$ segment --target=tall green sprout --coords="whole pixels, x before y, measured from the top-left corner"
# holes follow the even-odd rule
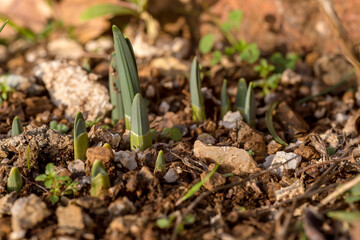
[[[75,119],[74,126],[74,157],[75,159],[86,160],[86,152],[89,144],[89,140],[86,129],[85,122],[85,121],[81,112],[78,112]]]
[[[206,118],[204,103],[204,99],[201,93],[201,84],[200,73],[198,64],[197,59],[195,56],[191,67],[190,76],[190,91],[191,101],[192,115],[193,121],[204,121]]]
[[[227,80],[224,80],[222,85],[221,94],[221,119],[223,119],[223,118],[228,111],[230,111],[231,107],[230,106],[230,102],[229,97],[227,91]]]
[[[113,33],[115,49],[116,61],[116,70],[117,70],[120,82],[121,95],[122,97],[125,115],[125,121],[126,129],[130,130],[131,126],[131,115],[132,103],[135,95],[140,92],[140,88],[136,63],[133,50],[130,41],[124,37],[119,29],[114,24],[113,28]]]
[[[245,103],[245,110],[244,108],[245,116],[245,120],[248,125],[254,128],[255,128],[256,109],[255,108],[255,98],[253,88],[253,84],[251,81],[247,90],[246,98]]]
[[[114,124],[119,120],[124,118],[124,110],[123,105],[120,88],[119,76],[116,69],[115,55],[114,53],[110,56],[109,77],[109,88],[111,104],[113,105],[113,108],[111,114],[111,118]]]
[[[137,94],[136,94],[133,102],[132,111],[131,131],[130,138],[131,150],[134,150],[138,148],[141,150],[144,150],[151,147],[152,145],[152,139],[149,122],[148,120],[148,116],[144,101],[140,93],[139,93]]]
[[[107,190],[111,187],[110,181],[106,171],[101,161],[97,160],[96,159],[92,166],[91,175],[91,188],[90,192],[91,196],[96,197],[101,197],[105,195],[106,195]]]
[[[11,136],[15,136],[21,134],[23,131],[23,127],[19,118],[17,117],[16,116],[13,120],[12,124],[11,135]]]
[[[235,103],[235,110],[239,111],[241,114],[242,115],[244,116],[245,110],[245,105],[247,90],[247,84],[244,78],[241,78],[238,83],[237,87],[237,91]]]

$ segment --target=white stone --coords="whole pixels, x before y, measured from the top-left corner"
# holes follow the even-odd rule
[[[238,119],[242,120],[243,119],[239,111],[232,112],[230,111],[226,113],[223,119],[219,123],[219,125],[229,129],[236,128],[237,125],[236,124]]]
[[[282,171],[285,169],[295,169],[297,165],[301,160],[301,156],[294,153],[287,153],[283,151],[279,151],[274,155],[275,154],[269,156],[265,158],[264,167],[267,169],[273,168],[273,172],[277,175],[281,177],[282,177]]]
[[[169,183],[172,183],[176,181],[179,177],[177,170],[174,168],[170,168],[166,173],[164,176],[165,181]]]

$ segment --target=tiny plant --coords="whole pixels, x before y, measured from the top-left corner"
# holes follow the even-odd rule
[[[52,129],[59,131],[61,133],[67,133],[69,130],[69,126],[65,125],[67,124],[57,123],[58,122],[54,120],[49,123],[49,128]]]
[[[247,90],[247,84],[244,78],[241,78],[238,83],[237,88],[237,92],[235,102],[235,110],[239,111],[244,117],[245,109],[245,105]]]
[[[287,146],[288,146],[288,144],[280,138],[276,132],[274,127],[273,124],[273,112],[274,112],[276,108],[279,103],[280,102],[275,102],[271,104],[270,105],[265,115],[265,122],[269,132],[274,139],[276,141],[282,145]]]
[[[36,181],[40,181],[44,182],[44,186],[48,189],[50,189],[50,191],[51,195],[49,199],[51,203],[55,203],[59,201],[59,197],[65,195],[69,195],[77,191],[78,190],[76,186],[78,185],[78,181],[72,181],[72,179],[68,176],[58,176],[58,175],[57,171],[55,171],[53,163],[48,163],[45,170],[45,174],[38,175],[35,179]]]
[[[12,124],[11,135],[11,136],[15,136],[21,134],[23,131],[23,127],[19,118],[17,117],[16,116],[13,120]]]
[[[166,169],[165,167],[165,163],[163,154],[163,150],[160,150],[159,152],[155,163],[154,174],[159,173],[165,173]]]
[[[97,160],[96,159],[92,166],[91,175],[91,188],[90,192],[91,196],[96,197],[101,197],[105,195],[106,195],[107,191],[111,186],[109,178],[105,169],[101,161]]]
[[[23,180],[19,171],[17,167],[13,167],[10,172],[7,182],[7,190],[9,193],[14,191],[18,193],[19,193],[22,188],[24,184]]]
[[[149,124],[147,111],[145,105],[145,103],[140,93],[138,93],[135,97],[133,102],[132,109],[132,115],[130,141],[131,146],[131,150],[134,150],[138,148],[143,151],[144,150],[151,147],[152,145],[152,137]]]
[[[256,115],[255,102],[255,98],[253,88],[253,82],[250,82],[249,87],[248,86],[245,102],[245,107],[244,111],[245,115],[245,120],[248,125],[254,128],[255,128],[255,119]]]
[[[1,91],[0,104],[1,104],[8,99],[8,93],[14,91],[14,89],[10,87],[7,83],[8,82],[2,82],[4,83],[0,83],[0,93]]]
[[[204,103],[204,99],[201,93],[201,84],[200,73],[198,64],[197,59],[195,56],[191,67],[190,78],[190,93],[191,99],[192,117],[193,121],[204,121],[206,118]]]
[[[176,142],[177,141],[181,140],[182,136],[182,133],[180,131],[177,127],[174,127],[170,128],[164,128],[161,133],[161,137],[164,138],[170,138],[174,141]]]
[[[125,116],[125,121],[126,129],[131,130],[131,117],[132,103],[134,98],[137,93],[140,93],[140,88],[136,63],[133,51],[132,46],[129,40],[123,36],[120,30],[114,24],[113,29],[113,33],[115,48],[115,58],[116,68],[118,75],[120,83],[121,95],[122,97]]]
[[[281,73],[285,71],[286,69],[290,69],[294,70],[296,66],[296,62],[300,59],[299,55],[298,55],[294,53],[287,53],[285,57],[279,52],[278,52],[271,54],[270,61],[274,64],[275,68],[275,72],[277,73]]]
[[[112,121],[115,125],[118,121],[119,120],[124,118],[124,111],[122,99],[120,89],[119,74],[117,73],[115,60],[115,56],[114,52],[111,56],[109,70],[109,90],[111,103],[113,106],[113,108],[111,112],[111,117]]]
[[[86,129],[85,122],[85,121],[81,112],[78,112],[75,119],[74,126],[74,155],[75,159],[86,160],[86,152],[89,144],[89,140]]]
[[[222,85],[221,94],[221,119],[223,119],[223,118],[228,111],[230,111],[231,107],[230,106],[230,100],[227,91],[227,80],[224,80]]]

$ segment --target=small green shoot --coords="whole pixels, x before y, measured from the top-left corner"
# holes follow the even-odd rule
[[[86,129],[85,122],[85,121],[81,112],[78,112],[75,119],[74,126],[74,156],[75,160],[79,159],[82,160],[86,160],[86,152],[89,145],[89,140]]]
[[[192,117],[193,121],[204,121],[206,118],[204,103],[204,99],[201,93],[201,81],[199,68],[198,64],[197,59],[195,56],[191,67],[190,78],[190,93],[191,99]]]
[[[221,94],[221,119],[223,119],[223,118],[227,112],[231,110],[230,101],[227,91],[227,80],[224,80],[222,85]]]
[[[255,98],[253,88],[253,82],[250,82],[249,86],[247,90],[246,98],[245,103],[245,110],[244,108],[245,116],[245,120],[248,125],[254,128],[255,128],[256,109],[255,108]]]
[[[131,130],[131,117],[132,103],[134,98],[137,93],[140,93],[140,88],[136,63],[132,47],[130,41],[124,37],[119,29],[114,24],[113,29],[113,34],[115,46],[115,54],[116,69],[120,80],[120,84],[121,94],[123,102],[125,117],[125,121],[126,129]]]
[[[266,59],[262,58],[260,61],[259,65],[254,66],[254,71],[259,72],[260,77],[263,77],[261,78],[266,79],[271,72],[275,70],[275,66],[272,65],[268,63]]]
[[[355,203],[360,201],[360,183],[358,183],[358,184],[354,186],[354,187],[350,189],[348,194],[347,194],[345,198],[345,202],[350,203]]]
[[[281,73],[288,69],[294,70],[296,66],[297,61],[300,59],[299,55],[298,55],[294,53],[287,53],[285,57],[279,52],[278,52],[271,54],[270,61],[274,64],[275,68],[275,72],[277,73]]]
[[[237,92],[235,102],[235,110],[239,111],[240,112],[243,117],[245,113],[245,106],[247,90],[247,84],[245,79],[243,78],[241,78],[238,83],[237,88]]]
[[[177,216],[173,215],[168,218],[161,218],[156,221],[157,226],[161,229],[167,229],[171,227],[172,223],[176,218],[176,217]]]
[[[201,53],[205,54],[210,52],[213,46],[214,40],[214,35],[212,34],[208,34],[204,36],[200,39],[199,45],[199,49]]]
[[[165,173],[166,170],[164,157],[163,154],[163,150],[160,150],[159,152],[155,163],[154,174],[159,173]]]
[[[69,130],[69,126],[68,126],[65,124],[59,123],[61,124],[57,123],[58,122],[54,120],[49,123],[49,128],[52,129],[59,131],[61,133],[67,133]]]
[[[95,121],[93,121],[89,120],[85,122],[85,126],[86,128],[90,128],[98,123],[101,119],[99,116],[96,120],[95,118]]]
[[[91,175],[91,190],[90,192],[92,197],[101,197],[107,194],[107,190],[111,187],[110,181],[106,171],[101,161],[97,160],[96,159],[92,166]]]
[[[2,25],[0,28],[0,33],[2,31],[6,24],[7,24],[9,20],[7,19]]]
[[[182,137],[182,133],[180,131],[177,127],[174,127],[170,128],[164,128],[161,133],[161,137],[164,138],[170,138],[174,141],[177,142],[175,141],[180,141]]]
[[[137,93],[133,101],[132,111],[132,115],[130,140],[131,150],[134,150],[138,148],[142,151],[148,148],[152,148],[152,139],[149,122],[148,120],[148,116],[144,101],[140,93]]]
[[[342,221],[350,223],[354,223],[360,220],[360,211],[353,211],[349,212],[345,211],[331,211],[327,213],[327,216],[336,220]]]
[[[7,190],[9,193],[14,191],[18,193],[19,193],[22,188],[24,184],[22,177],[17,167],[13,167],[10,172],[7,182]]]
[[[288,146],[288,144],[279,137],[276,132],[273,123],[273,115],[274,111],[279,103],[280,102],[273,102],[269,107],[265,115],[265,122],[269,132],[276,142],[277,142],[284,146]]]
[[[14,89],[10,87],[7,83],[8,82],[4,82],[0,83],[0,93],[1,91],[0,104],[1,104],[8,99],[8,95],[9,93],[14,91]]]
[[[12,136],[20,135],[23,131],[23,127],[19,118],[17,117],[16,116],[13,120],[12,124],[11,135]]]
[[[133,9],[129,7],[123,6],[121,6],[117,4],[101,3],[102,4],[98,4],[91,6],[84,11],[80,14],[80,20],[89,20],[100,17],[108,15],[131,15],[136,16],[137,12]]]
[[[175,203],[176,206],[180,205],[183,202],[190,198],[199,191],[201,187],[202,187],[204,183],[208,182],[209,180],[219,167],[221,165],[218,163],[216,163],[215,167],[211,170],[209,174],[208,174],[200,181],[190,188],[190,190],[181,198]]]
[[[110,64],[109,69],[109,86],[110,100],[113,107],[111,114],[111,118],[113,123],[116,124],[119,120],[124,118],[124,110],[121,93],[120,89],[119,74],[117,73],[115,60],[115,56],[114,52],[111,56]]]
[[[58,175],[57,171],[55,171],[53,163],[48,163],[45,170],[45,174],[38,175],[35,179],[35,181],[40,181],[44,182],[44,186],[48,189],[50,189],[51,195],[49,199],[51,203],[55,204],[59,201],[59,197],[65,195],[69,195],[75,192],[77,192],[77,188],[78,182],[76,181],[72,181],[72,179],[68,176],[58,176]]]

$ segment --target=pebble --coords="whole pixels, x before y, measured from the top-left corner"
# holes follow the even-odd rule
[[[170,106],[166,101],[162,101],[159,107],[159,111],[162,113],[165,113],[169,111],[170,107]]]
[[[85,228],[84,217],[81,208],[73,204],[69,204],[69,205],[65,207],[59,206],[56,210],[56,214],[58,222],[58,226],[61,228],[69,228],[75,230],[81,230]]]
[[[122,166],[128,169],[129,170],[133,170],[137,168],[138,166],[137,162],[136,161],[136,152],[133,152],[128,150],[126,151],[119,151],[114,153],[115,158],[114,161],[116,162],[120,162]]]
[[[264,167],[267,169],[274,167],[278,164],[283,164],[273,169],[273,172],[280,177],[282,177],[282,171],[285,169],[295,169],[297,165],[301,160],[303,158],[299,155],[294,153],[288,153],[283,151],[279,151],[274,155],[269,155],[269,156],[265,158]]]
[[[81,45],[77,42],[74,40],[66,38],[58,38],[60,39],[55,39],[50,42],[47,46],[49,53],[59,59],[78,59],[82,56],[84,52]]]
[[[78,159],[73,161],[68,164],[68,170],[72,173],[83,173],[85,170],[85,163],[81,160]]]
[[[165,181],[169,183],[172,183],[176,181],[179,177],[177,170],[174,168],[170,168],[166,173],[164,176]]]
[[[205,144],[198,140],[196,140],[194,144],[194,155],[197,157],[212,161],[213,162],[219,162],[223,168],[235,174],[239,174],[243,172],[252,173],[258,168],[257,164],[249,153],[243,149],[241,149],[234,147],[227,147],[209,146]]]
[[[133,202],[131,202],[127,197],[123,197],[117,199],[111,203],[110,204],[108,208],[109,211],[112,216],[115,217],[121,216],[129,214],[133,214],[136,212],[136,208]]]
[[[210,144],[211,145],[215,143],[216,141],[216,139],[214,137],[207,133],[200,133],[202,134],[198,135],[197,140],[199,140],[207,144]]]
[[[229,113],[228,111],[220,122],[219,121],[219,126],[223,126],[223,127],[228,129],[232,129],[237,127],[237,121],[238,119],[242,120],[243,118],[240,113],[240,112],[237,111],[233,112],[229,111]]]

